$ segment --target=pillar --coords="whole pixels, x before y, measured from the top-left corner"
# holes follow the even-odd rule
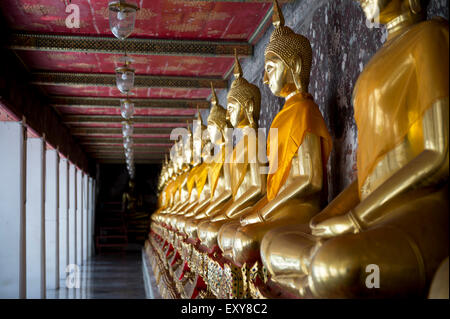
[[[88,219],[87,215],[88,201],[87,195],[88,193],[88,177],[84,172],[83,175],[83,186],[82,184],[83,190],[83,219],[82,217],[83,229],[82,233],[83,235],[83,247],[82,252],[83,258],[83,262],[87,260],[87,251],[88,239],[87,241],[88,235]]]
[[[69,208],[70,210],[69,201],[69,193],[70,189],[69,185],[70,181],[69,176],[70,165],[67,159],[61,159],[60,162],[60,170],[59,168],[60,180],[59,187],[60,189],[59,194],[60,198],[59,215],[59,272],[61,280],[66,278],[66,268],[69,263]]]
[[[20,122],[0,122],[0,150],[2,155],[0,157],[0,181],[8,181],[6,182],[0,182],[0,288],[0,298],[25,298],[26,294],[26,247],[25,243],[26,235],[25,221],[26,171],[26,135],[23,127]]]
[[[48,149],[45,156],[46,162],[46,167],[45,171],[46,175],[45,186],[45,235],[46,245],[45,249],[46,255],[46,289],[55,289],[59,288],[59,155],[56,149]]]
[[[45,264],[46,259],[45,248],[45,151],[45,141],[41,138],[27,138],[27,162],[26,203],[26,273],[27,277],[26,294],[27,298],[45,298],[46,287]]]
[[[69,195],[69,220],[68,218],[69,224],[69,264],[76,264],[76,207],[77,203],[76,198],[76,168],[71,162],[70,164],[69,177],[70,183],[69,188],[70,186]]]
[[[76,183],[77,190],[77,194],[76,198],[77,202],[76,209],[76,247],[77,247],[76,251],[77,257],[76,255],[77,264],[80,265],[82,264],[82,208],[82,171],[79,169],[77,169],[77,185]]]

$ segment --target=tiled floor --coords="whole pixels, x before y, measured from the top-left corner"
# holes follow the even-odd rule
[[[65,288],[71,284],[66,284],[66,280],[61,280],[60,289],[56,290],[47,290],[47,299],[141,299],[146,298],[145,293],[142,269],[142,262],[141,252],[128,252],[125,254],[114,254],[95,256],[84,265],[80,267],[80,288]]]

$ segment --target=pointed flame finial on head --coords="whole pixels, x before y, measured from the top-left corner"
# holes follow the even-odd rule
[[[212,94],[211,101],[212,104],[216,104],[218,103],[218,99],[216,94],[212,81],[211,83],[211,90]]]
[[[199,122],[202,123],[202,119],[199,109],[198,104],[197,106],[197,121],[201,121]]]
[[[242,69],[238,59],[237,52],[236,48],[234,49],[235,57],[235,62],[234,71],[233,73],[236,79],[237,78],[242,77],[243,75]]]
[[[283,14],[278,4],[277,0],[273,0],[274,4],[274,11],[272,19],[272,23],[274,26],[276,28],[280,26],[284,26],[285,23]]]
[[[189,120],[186,120],[187,127],[188,133],[192,135],[192,132],[190,126]]]

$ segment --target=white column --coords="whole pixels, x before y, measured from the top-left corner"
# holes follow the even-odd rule
[[[27,161],[26,214],[26,248],[27,298],[45,298],[46,287],[45,268],[45,167],[45,141],[41,138],[29,138],[27,141]]]
[[[78,265],[82,265],[82,172],[78,168],[77,173],[77,198],[77,205],[76,222],[77,234],[76,238],[77,242],[77,251],[76,249],[77,255],[76,259]]]
[[[76,169],[74,165],[70,162],[70,170],[69,174],[70,186],[69,203],[70,207],[69,212],[69,264],[76,264],[76,207],[77,203],[76,198]]]
[[[91,246],[91,254],[95,254],[95,232],[96,220],[95,216],[96,206],[96,184],[95,179],[92,178],[91,181],[92,190],[91,191],[91,201],[92,205],[91,216],[91,222],[92,220],[91,227],[91,239],[93,244]]]
[[[46,254],[46,289],[54,289],[59,288],[59,156],[57,150],[49,149],[46,152],[46,178],[45,183],[46,187],[45,206],[45,234],[46,246],[45,250]]]
[[[67,159],[62,159],[60,161],[59,176],[60,174],[59,193],[60,198],[59,215],[59,270],[60,278],[62,279],[66,278],[66,268],[69,263],[69,203],[69,189],[70,191],[69,182],[69,171],[70,167]]]
[[[84,172],[83,174],[83,220],[82,218],[83,224],[83,248],[82,252],[83,258],[83,262],[87,260],[88,235],[88,218],[87,214],[88,204],[88,195],[87,197],[88,191],[88,177]]]
[[[26,298],[26,240],[25,218],[26,174],[26,136],[21,122],[0,122],[0,216],[0,298]]]
[[[91,185],[90,183],[91,179],[87,174],[86,177],[86,204],[87,202],[86,211],[87,220],[86,231],[86,255],[88,260],[91,256],[90,248],[91,242],[90,236],[91,236],[90,232],[91,218],[90,212],[91,208],[91,195],[90,193],[91,189]]]

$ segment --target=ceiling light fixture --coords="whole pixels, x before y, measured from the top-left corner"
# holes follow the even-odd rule
[[[121,1],[111,1],[108,6],[109,12],[109,18],[110,28],[112,32],[118,39],[123,40],[129,36],[133,31],[135,26],[136,14],[139,9],[137,5],[120,0]]]

